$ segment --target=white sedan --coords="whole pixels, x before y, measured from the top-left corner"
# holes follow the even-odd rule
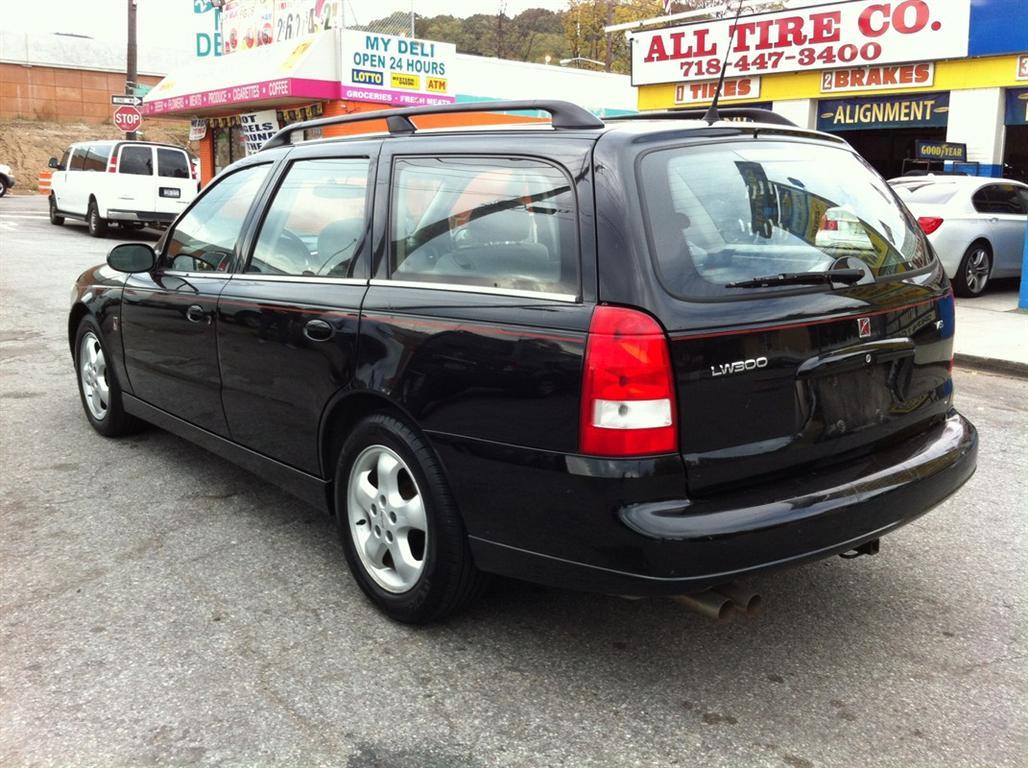
[[[986,177],[925,175],[891,179],[889,183],[916,218],[938,255],[959,296],[972,297],[980,295],[991,278],[1015,277],[1020,275],[1028,226],[1028,185],[1015,181]]]

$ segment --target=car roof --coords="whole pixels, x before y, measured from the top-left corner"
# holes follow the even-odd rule
[[[176,149],[188,153],[187,149],[183,147],[168,143],[160,142],[151,142],[139,140],[117,139],[101,139],[71,143],[70,148],[76,148],[97,145],[122,145],[127,144],[152,146],[156,147]]]

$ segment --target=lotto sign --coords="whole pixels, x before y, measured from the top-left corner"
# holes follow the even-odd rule
[[[121,130],[127,133],[137,130],[141,124],[142,120],[141,112],[135,106],[121,106],[114,111],[113,120],[114,124]]]
[[[734,39],[728,54],[728,75],[735,77],[827,69],[849,66],[860,67],[903,62],[967,57],[971,0],[949,0],[930,4],[925,0],[903,0],[899,2],[857,0],[795,10],[743,16],[737,21],[724,19],[636,33],[632,37],[632,84],[639,85],[713,79],[719,76],[730,34],[734,28]]]
[[[343,30],[342,35],[343,74],[342,99],[371,102],[400,106],[452,103],[455,98],[450,80],[456,57],[456,46],[451,44],[350,30]]]

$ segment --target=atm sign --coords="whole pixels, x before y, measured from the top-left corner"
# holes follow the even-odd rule
[[[426,91],[434,93],[447,93],[447,78],[429,77],[426,80]]]
[[[354,84],[373,85],[380,86],[384,84],[384,73],[380,71],[376,71],[353,68],[351,74],[351,78]]]

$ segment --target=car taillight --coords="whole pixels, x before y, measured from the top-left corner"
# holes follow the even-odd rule
[[[108,163],[107,170],[108,173],[117,173],[117,153],[112,152]]]
[[[586,347],[581,408],[580,450],[583,454],[603,456],[635,456],[674,452],[678,448],[674,386],[667,338],[657,321],[641,311],[620,307],[600,306],[595,309],[591,320]]]
[[[819,229],[823,231],[838,231],[839,228],[837,220],[827,218],[827,216],[823,216],[819,225]]]
[[[925,234],[931,234],[937,230],[942,225],[944,220],[939,217],[932,217],[924,216],[917,219],[919,226]]]

